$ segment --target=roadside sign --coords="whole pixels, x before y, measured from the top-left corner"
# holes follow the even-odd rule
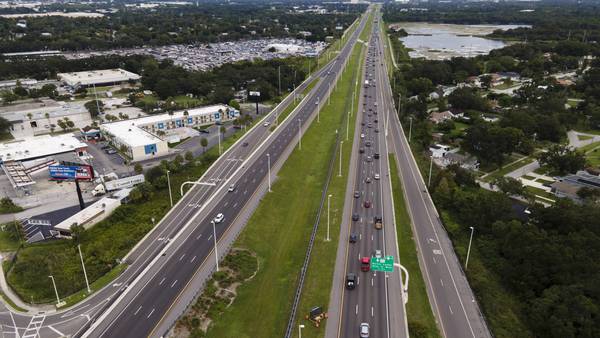
[[[249,91],[249,95],[252,96],[260,96],[260,92],[258,91]]]
[[[386,256],[382,258],[379,258],[371,257],[370,266],[371,264],[371,270],[378,271],[389,272],[393,272],[394,265],[394,261],[393,256]]]
[[[88,165],[73,166],[59,165],[52,165],[48,167],[49,169],[50,178],[57,180],[90,180],[94,178],[92,167]]]

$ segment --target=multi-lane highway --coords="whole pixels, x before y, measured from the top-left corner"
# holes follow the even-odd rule
[[[336,59],[322,73],[321,80],[298,108],[259,146],[245,159],[240,160],[232,159],[231,174],[227,179],[216,180],[215,193],[207,200],[191,206],[199,209],[190,220],[176,219],[175,222],[187,224],[185,228],[153,261],[140,276],[119,298],[86,335],[94,337],[125,337],[162,336],[165,332],[156,329],[166,317],[173,305],[180,300],[180,296],[190,281],[202,267],[211,268],[214,263],[213,249],[214,235],[219,240],[228,232],[230,227],[248,202],[258,197],[259,186],[264,185],[268,170],[267,165],[277,163],[288,148],[295,146],[299,139],[299,135],[311,122],[324,99],[341,72],[357,38],[366,23],[364,18]],[[211,221],[220,212],[225,218],[213,228]],[[234,191],[228,191],[231,185],[235,186]]]
[[[358,336],[361,325],[368,325],[370,337],[407,337],[408,333],[402,291],[402,283],[400,274],[397,268],[391,273],[372,271],[367,262],[374,256],[394,256],[395,263],[399,261],[389,174],[388,151],[384,130],[387,116],[386,112],[380,108],[383,103],[379,88],[381,73],[379,69],[381,64],[377,46],[377,20],[375,22],[364,64],[364,71],[358,113],[349,180],[349,188],[346,206],[351,212],[346,212],[342,228],[348,228],[348,232],[343,231],[340,240],[343,255],[338,257],[338,263],[344,265],[343,284],[340,286],[340,278],[334,278],[334,288],[341,288],[341,305],[332,298],[332,306],[340,306],[339,319],[335,318],[328,324],[326,337],[347,337]],[[353,287],[348,286],[351,278],[355,278]],[[329,325],[337,326],[335,332]],[[382,226],[376,225],[380,221]]]
[[[459,262],[446,232],[415,161],[395,110],[394,103],[386,67],[381,67],[382,76],[379,84],[383,98],[383,109],[390,112],[388,141],[390,145],[390,149],[395,155],[412,223],[414,238],[417,244],[420,267],[427,285],[428,296],[441,333],[445,337],[492,337]],[[384,49],[383,38],[376,40],[378,50],[383,62]]]
[[[358,35],[364,26],[363,19],[356,32],[348,39],[348,43],[337,58],[312,75],[311,79],[318,79],[319,83],[282,126],[271,132],[263,123],[275,124],[275,119],[294,99],[293,95],[288,96],[281,104],[214,163],[200,180],[204,185],[195,185],[136,247],[124,258],[129,267],[111,285],[97,292],[85,301],[65,311],[27,315],[14,312],[3,306],[0,310],[0,330],[4,336],[22,337],[27,336],[57,337],[69,335],[81,335],[94,322],[93,330],[86,334],[93,336],[142,336],[150,333],[200,266],[207,266],[207,258],[212,252],[214,240],[210,220],[221,211],[225,216],[225,220],[216,226],[216,236],[220,239],[249,199],[256,197],[255,191],[266,175],[266,154],[269,153],[272,166],[276,163],[286,146],[296,141],[299,124],[303,130],[310,122],[319,97],[326,97],[329,86],[336,78]],[[310,81],[306,81],[296,89],[296,93],[301,93]],[[232,192],[227,192],[228,185],[233,183],[237,188]]]

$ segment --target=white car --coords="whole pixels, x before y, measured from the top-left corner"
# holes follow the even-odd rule
[[[360,337],[363,338],[369,338],[370,334],[370,327],[368,323],[361,323],[360,326],[360,331],[359,329]]]
[[[220,214],[217,214],[215,218],[213,219],[214,223],[221,223],[224,219],[224,215],[222,213],[218,213]]]
[[[265,122],[263,125],[265,127],[267,127],[271,124],[269,122]]]
[[[360,136],[361,139],[365,137],[364,133],[361,133]]]
[[[382,251],[380,250],[375,250],[374,257],[378,259],[382,258]]]
[[[380,176],[377,172],[374,176],[375,179],[378,180],[380,179]]]
[[[234,192],[236,187],[235,186],[234,184],[231,184],[228,189],[228,192]]]

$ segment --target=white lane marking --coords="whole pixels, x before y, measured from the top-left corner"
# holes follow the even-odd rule
[[[448,307],[450,311],[451,314],[453,314],[453,311],[450,305],[448,305]]]
[[[358,256],[359,261],[360,260],[361,256],[359,251]]]
[[[371,236],[371,239],[373,242],[374,238],[373,233]]]
[[[190,263],[193,263],[195,260],[197,256],[195,256],[191,259]]]
[[[356,304],[355,309],[355,313],[357,316],[358,312],[358,306],[360,305]]]
[[[225,202],[223,205],[225,208],[227,206],[229,202]]]
[[[182,255],[179,260],[180,261],[185,257],[185,253],[183,254]]]
[[[234,208],[239,204],[237,202],[231,207]]]
[[[159,283],[159,285],[163,285],[161,284],[165,281],[165,277],[163,277]]]
[[[153,313],[155,311],[154,307],[151,312],[148,314],[147,318],[151,318],[150,317]]]
[[[374,309],[375,308],[371,307],[371,317],[374,317]]]
[[[374,284],[374,280],[375,279],[371,278],[371,285],[373,288]]]
[[[360,285],[360,276],[357,276],[357,285]]]
[[[440,279],[441,286],[444,287],[444,284],[442,279]]]
[[[202,234],[201,234],[197,236],[196,239],[197,240],[199,240],[201,238]]]
[[[359,240],[362,240],[362,234],[359,234]]]
[[[61,337],[67,336],[53,327],[51,326],[46,326],[53,331]]]
[[[433,259],[434,264],[437,264],[437,262],[434,256],[432,256],[432,261]]]
[[[137,314],[142,308],[142,306],[140,306],[134,313],[134,315],[138,315]]]
[[[213,235],[211,234],[207,240],[210,241],[211,240]]]
[[[171,288],[173,288],[176,284],[178,280],[176,280],[171,284]]]

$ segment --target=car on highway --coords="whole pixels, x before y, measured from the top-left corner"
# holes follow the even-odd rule
[[[374,131],[377,133],[379,133],[379,129],[377,127]]]
[[[370,271],[370,258],[368,257],[363,257],[360,259],[361,267],[361,271],[366,272]]]
[[[250,144],[247,142],[243,142],[242,146],[245,147],[246,147]]]
[[[365,144],[365,146],[370,147],[371,145],[371,141],[366,141]]]
[[[372,162],[372,157],[371,156],[367,156],[366,161],[367,162]]]
[[[383,225],[382,221],[382,217],[380,216],[374,216],[374,225],[375,229],[380,230],[382,229]]]
[[[365,208],[370,208],[372,204],[371,205],[371,201],[367,200],[365,200],[363,204]]]
[[[378,153],[374,153],[374,157],[375,159],[379,159],[380,158],[380,154]]]
[[[375,173],[374,178],[375,180],[379,180],[380,179],[380,175],[377,173]]]
[[[364,153],[365,151],[365,150],[362,146],[359,150],[359,153]]]
[[[111,154],[115,154],[118,152],[115,149],[109,148],[105,150],[106,154],[113,155]]]
[[[360,196],[360,192],[359,191],[355,191],[354,194],[354,198],[359,198]]]
[[[214,223],[221,223],[224,219],[224,215],[221,213],[220,213],[216,215],[214,219],[213,218]]]
[[[267,127],[271,124],[268,122],[264,122],[263,126],[266,127]]]
[[[356,243],[358,238],[357,234],[356,233],[352,233],[351,235],[350,233],[349,242],[352,243]]]
[[[352,215],[352,220],[354,221],[358,221],[360,218],[359,214],[355,213]]]
[[[366,177],[365,182],[367,183],[371,183],[371,178],[370,177]]]
[[[373,256],[378,259],[382,258],[382,251],[378,249],[377,251],[376,249]]]
[[[228,189],[228,192],[234,192],[236,188],[235,184],[231,184]]]
[[[369,338],[370,336],[370,327],[368,323],[361,323],[359,329],[359,333],[361,338]]]
[[[363,133],[361,133],[360,136],[361,139],[365,137],[365,134]]]
[[[357,279],[356,275],[353,273],[348,273],[346,277],[346,288],[350,290],[354,289],[356,285]]]

